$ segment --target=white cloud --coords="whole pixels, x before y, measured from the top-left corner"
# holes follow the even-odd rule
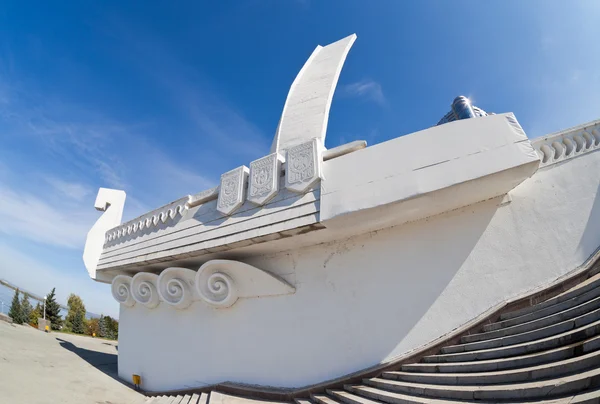
[[[380,84],[370,79],[366,79],[343,86],[342,93],[347,96],[360,98],[368,100],[376,103],[382,106],[387,105],[387,101],[383,93],[382,88]]]
[[[53,177],[47,177],[46,180],[50,185],[62,195],[69,198],[73,199],[76,201],[81,201],[90,194],[92,190],[88,186],[78,183],[73,183],[69,182]]]
[[[70,248],[82,248],[87,234],[97,215],[92,209],[84,211],[74,210],[72,206],[59,204],[53,205],[40,195],[11,189],[6,185],[0,184],[0,225],[0,232],[10,236],[14,236],[54,246]]]

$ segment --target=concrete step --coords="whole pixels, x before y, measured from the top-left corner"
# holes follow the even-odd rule
[[[562,333],[571,330],[576,329],[596,321],[600,321],[600,308],[591,312],[589,312],[575,318],[530,331],[493,339],[444,347],[441,350],[442,353],[451,353],[464,352],[513,345],[537,340]]]
[[[588,292],[596,287],[600,286],[600,277],[596,275],[594,280],[586,284],[581,284],[572,288],[568,291],[560,295],[556,296],[538,304],[521,309],[501,314],[500,319],[503,320],[509,319],[525,315],[553,305],[561,303]]]
[[[464,336],[461,339],[461,343],[468,343],[498,338],[528,332],[579,317],[587,313],[593,312],[595,310],[600,309],[600,297],[599,297],[570,308],[563,311],[520,324],[501,328],[496,330]]]
[[[587,389],[598,387],[600,383],[600,369],[593,369],[573,375],[539,381],[496,385],[459,386],[441,385],[435,385],[397,381],[379,378],[365,379],[363,383],[381,389],[400,393],[446,399],[465,400],[526,400],[542,398],[550,398],[563,395],[576,394]]]
[[[586,340],[553,349],[535,353],[505,358],[465,362],[435,363],[415,363],[402,365],[402,371],[409,372],[438,373],[457,373],[486,372],[515,369],[517,368],[534,366],[567,359],[600,350],[600,336],[596,336]]]
[[[340,402],[346,404],[379,404],[379,402],[354,394],[344,390],[327,390],[328,395]]]
[[[486,401],[480,400],[474,401],[470,401],[443,399],[438,399],[426,397],[421,397],[379,389],[373,387],[361,385],[355,386],[345,386],[345,389],[355,397],[363,397],[367,398],[373,402],[381,402],[389,404],[409,404],[413,403],[418,404],[454,404],[470,402],[475,402],[483,404],[496,403],[499,401]],[[518,400],[502,401],[503,403],[518,404],[530,403],[547,404],[570,404],[597,403],[600,398],[600,391],[593,390],[575,395],[568,395],[556,399],[528,401]],[[354,401],[356,402],[345,401],[346,404],[371,404],[373,403]],[[350,395],[348,398],[353,399]]]
[[[531,313],[493,323],[488,324],[483,327],[484,332],[497,330],[501,328],[514,326],[520,324],[528,322],[544,317],[563,311],[599,297],[600,297],[600,287],[598,287],[566,301],[535,311]]]
[[[446,354],[442,354],[423,357],[422,361],[428,363],[466,362],[470,361],[503,358],[548,350],[587,339],[600,334],[600,320],[590,324],[570,330],[566,332],[554,335],[541,339],[533,341],[529,341],[518,344],[493,348]]]
[[[598,367],[600,368],[600,351],[595,351],[582,356],[535,366],[507,370],[487,372],[459,373],[417,373],[402,371],[391,371],[383,372],[381,377],[385,379],[417,383],[444,385],[478,385],[521,382],[541,380],[548,378],[554,378]]]
[[[340,402],[325,394],[311,394],[311,397],[314,402],[320,404],[339,404]]]
[[[314,404],[314,401],[313,401],[309,399],[302,398],[297,398],[293,401],[297,404]]]

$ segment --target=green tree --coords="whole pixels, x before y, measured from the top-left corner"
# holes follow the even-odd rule
[[[47,296],[45,307],[46,320],[50,320],[52,330],[60,330],[63,320],[60,316],[60,305],[56,302],[55,293],[55,288],[53,288],[51,292]]]
[[[22,310],[21,305],[19,298],[19,289],[16,289],[12,301],[8,315],[12,318],[13,322],[14,323],[18,324],[22,324],[23,322]]]
[[[42,312],[43,310],[41,303],[37,302],[36,306],[32,312],[31,313],[29,319],[29,323],[33,326],[38,326],[38,318],[44,317]]]
[[[65,327],[69,330],[75,333],[83,334],[85,331],[85,316],[86,310],[82,300],[80,297],[74,294],[71,294],[68,299],[67,306],[68,304],[68,313],[65,320]]]
[[[29,296],[25,293],[24,292],[21,302],[22,323],[29,323],[31,314],[33,312],[33,308],[29,300]]]

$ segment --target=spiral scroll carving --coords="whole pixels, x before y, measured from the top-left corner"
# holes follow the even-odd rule
[[[151,309],[157,307],[160,302],[160,299],[157,288],[158,280],[158,275],[150,273],[141,272],[137,274],[132,278],[131,287],[132,294],[135,301]]]
[[[184,309],[190,306],[193,301],[195,271],[184,268],[168,268],[163,271],[158,278],[158,291],[161,299],[178,309]]]
[[[128,276],[122,275],[118,275],[113,279],[111,287],[111,291],[114,298],[120,303],[126,306],[130,307],[134,306],[136,302],[131,293],[132,289],[132,278]]]
[[[205,302],[212,306],[225,308],[233,305],[237,300],[239,296],[239,292],[233,279],[225,273],[219,272],[206,273],[206,271],[199,271],[196,276],[196,286],[198,293]]]

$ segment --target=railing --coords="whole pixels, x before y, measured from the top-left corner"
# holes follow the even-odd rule
[[[549,135],[532,140],[531,144],[538,153],[541,159],[540,167],[548,166],[596,150],[600,149],[600,120],[592,122]]]

